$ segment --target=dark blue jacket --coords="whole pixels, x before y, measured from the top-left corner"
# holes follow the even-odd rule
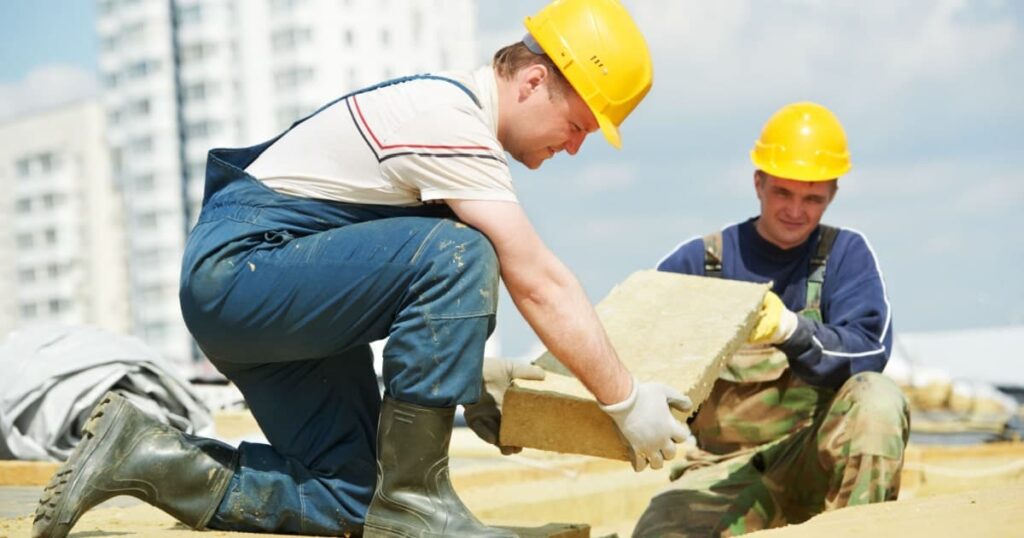
[[[828,258],[822,290],[821,309],[823,323],[799,315],[798,328],[788,341],[778,346],[786,355],[795,374],[810,384],[837,389],[853,374],[864,371],[881,372],[890,356],[892,338],[890,305],[877,259],[863,234],[852,230],[840,229]],[[723,229],[722,278],[763,283],[772,281],[772,289],[790,310],[797,312],[805,308],[810,261],[818,242],[819,231],[815,230],[804,244],[788,250],[781,249],[762,238],[755,229],[756,217]],[[702,238],[698,237],[682,243],[658,263],[657,270],[704,276],[705,258]]]

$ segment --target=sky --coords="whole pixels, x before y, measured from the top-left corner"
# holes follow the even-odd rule
[[[849,140],[854,169],[840,181],[839,193],[823,221],[863,232],[877,254],[892,305],[895,334],[1024,324],[1024,227],[1018,222],[1024,207],[1024,97],[1024,3],[1013,1],[902,0],[865,2],[850,0],[715,0],[625,0],[648,41],[656,68],[652,92],[622,126],[623,149],[616,151],[595,134],[575,157],[561,155],[534,172],[514,164],[513,173],[521,201],[547,245],[574,271],[595,303],[633,271],[650,268],[679,243],[757,214],[748,152],[770,114],[786,103],[811,99],[827,106],[842,120]],[[0,119],[96,93],[96,50],[93,2],[85,0],[6,0],[0,8]],[[479,59],[485,63],[492,51],[523,36],[522,19],[546,4],[541,0],[506,2],[483,0],[478,3]],[[532,353],[537,341],[505,295],[499,308],[498,333],[506,356]]]

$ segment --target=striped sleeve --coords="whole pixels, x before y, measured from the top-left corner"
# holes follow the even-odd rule
[[[370,143],[377,155],[382,173],[394,183],[419,192],[421,201],[450,199],[518,202],[503,149],[472,103],[467,101],[418,115],[387,136],[371,137]]]

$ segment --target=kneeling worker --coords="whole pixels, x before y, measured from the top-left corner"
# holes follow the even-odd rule
[[[246,148],[210,151],[203,209],[185,247],[180,296],[185,323],[212,364],[239,388],[270,443],[243,443],[239,448],[183,435],[146,418],[136,407],[115,395],[105,399],[85,427],[86,437],[48,487],[37,510],[33,537],[65,537],[82,512],[120,493],[137,496],[195,528],[316,535],[515,537],[513,532],[483,525],[460,500],[449,480],[448,450],[456,405],[464,405],[476,431],[497,445],[497,403],[513,377],[539,374],[483,360],[484,342],[494,329],[499,280],[542,341],[592,391],[633,450],[635,468],[660,467],[688,434],[669,407],[689,407],[686,398],[662,383],[639,383],[620,362],[578,280],[543,243],[517,200],[508,156],[535,170],[560,151],[575,155],[588,135],[600,130],[613,145],[619,145],[619,125],[645,96],[653,80],[650,56],[642,35],[623,6],[615,0],[557,0],[527,20],[527,37],[496,52],[493,64],[474,71],[412,76],[378,84],[332,101],[269,142]],[[379,395],[369,343],[388,338],[383,354],[384,398]]]

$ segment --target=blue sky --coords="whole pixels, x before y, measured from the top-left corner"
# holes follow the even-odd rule
[[[812,99],[831,107],[846,126],[854,163],[824,221],[864,231],[877,253],[889,289],[896,333],[1024,324],[1024,242],[1020,220],[1024,204],[1024,98],[1024,3],[1010,1],[906,0],[867,2],[848,0],[796,0],[769,2],[750,0],[626,0],[648,39],[656,65],[653,91],[623,127],[624,149],[616,152],[594,136],[576,157],[560,156],[535,173],[518,166],[513,171],[522,202],[551,248],[574,270],[595,302],[635,269],[648,268],[680,241],[752,216],[757,211],[747,153],[768,115],[787,102]],[[96,48],[91,0],[6,0],[0,14],[0,118],[95,91]],[[479,2],[480,59],[523,34],[522,18],[542,6],[544,1],[496,2]],[[524,354],[535,342],[506,296],[499,312],[499,332],[506,355]]]

